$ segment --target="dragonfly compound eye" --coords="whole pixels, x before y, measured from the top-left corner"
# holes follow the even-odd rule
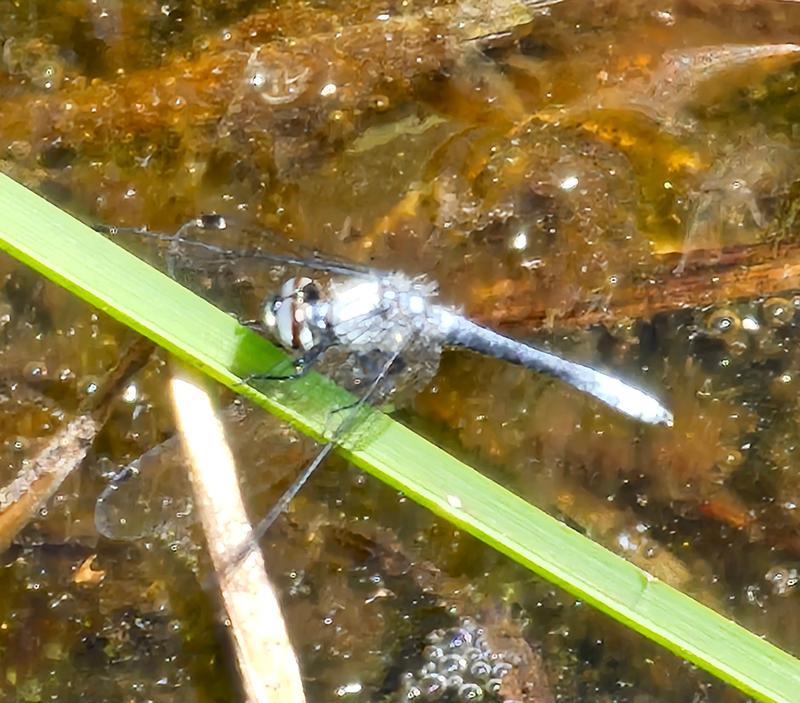
[[[299,294],[302,298],[303,302],[313,304],[319,301],[321,297],[321,293],[319,287],[313,282],[307,282],[299,292]]]
[[[312,302],[305,297],[307,292],[318,291],[308,278],[292,278],[285,282],[281,289],[280,294],[268,300],[263,310],[263,321],[267,330],[273,338],[286,349],[295,350],[308,350],[314,346],[315,340],[309,317]]]

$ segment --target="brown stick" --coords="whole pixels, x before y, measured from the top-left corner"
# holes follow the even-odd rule
[[[681,251],[655,256],[656,263],[651,269],[633,274],[621,282],[613,294],[600,306],[596,301],[582,302],[562,311],[553,311],[537,306],[537,282],[533,277],[522,279],[501,279],[488,288],[474,291],[467,310],[473,318],[493,327],[513,327],[533,330],[549,326],[564,328],[585,328],[593,325],[616,323],[634,319],[649,319],[658,313],[725,303],[735,299],[752,299],[800,289],[800,243],[778,245],[770,243],[736,247],[715,251],[697,251],[691,253],[689,262],[680,274],[673,273],[684,255]]]

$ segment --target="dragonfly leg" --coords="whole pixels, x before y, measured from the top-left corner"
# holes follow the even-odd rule
[[[253,381],[286,381],[295,380],[301,378],[310,370],[310,366],[305,366],[301,364],[295,364],[295,372],[288,374],[278,374],[276,375],[264,373],[256,373],[249,375],[243,380],[241,385],[246,385]]]
[[[275,381],[284,381],[295,380],[302,377],[310,371],[313,366],[319,359],[321,355],[328,347],[327,345],[318,345],[296,359],[293,363],[294,372],[287,374],[257,373],[249,374],[241,383],[246,384],[254,380]]]
[[[360,404],[358,400],[352,402],[342,406],[334,408],[330,412],[331,416],[354,408]]]

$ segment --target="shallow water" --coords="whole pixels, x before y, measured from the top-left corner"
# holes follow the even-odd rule
[[[638,427],[569,389],[521,370],[466,354],[446,354],[436,380],[398,417],[474,466],[603,544],[798,655],[799,490],[797,391],[800,383],[797,129],[800,6],[770,1],[583,2],[567,0],[533,16],[517,4],[496,2],[478,12],[469,3],[360,1],[353,3],[180,2],[158,6],[127,0],[65,0],[54,15],[49,2],[0,2],[0,168],[87,221],[172,230],[201,211],[231,213],[342,257],[436,277],[444,298],[485,323],[626,375],[666,397],[676,416],[674,430]],[[486,701],[740,701],[746,698],[571,598],[336,459],[322,469],[266,538],[264,548],[302,665],[309,701],[400,701],[418,684],[435,700],[437,678],[464,654],[456,639],[483,626],[488,650],[511,667],[499,694],[474,677]],[[241,696],[215,593],[202,587],[210,571],[178,454],[167,444],[149,455],[153,468],[125,506],[132,539],[108,539],[94,529],[93,504],[112,472],[172,436],[175,427],[164,390],[171,368],[158,351],[119,391],[85,461],[5,553],[0,580],[0,689],[3,699],[25,701],[231,701]],[[6,258],[1,259],[0,478],[5,485],[107,382],[106,376],[134,335]],[[219,392],[253,514],[262,515],[314,449],[310,442]],[[248,318],[271,283],[250,264],[190,281],[226,308]]]

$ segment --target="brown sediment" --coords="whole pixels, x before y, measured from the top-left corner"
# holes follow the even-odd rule
[[[675,271],[685,254],[679,251],[655,256],[651,267],[626,277],[602,304],[592,301],[582,301],[565,310],[549,310],[537,305],[537,283],[535,277],[515,279],[505,278],[483,288],[473,290],[466,305],[469,315],[483,323],[498,327],[514,327],[534,330],[548,326],[579,329],[601,324],[613,324],[636,319],[650,319],[656,314],[690,308],[700,308],[737,299],[752,299],[800,288],[800,245],[795,243],[779,244],[768,243],[733,247],[715,251],[693,251],[684,270],[679,275]]]
[[[33,95],[4,100],[0,113],[3,124],[0,152],[10,163],[31,168],[66,162],[79,172],[95,161],[94,180],[103,174],[98,187],[105,192],[108,210],[115,210],[113,184],[134,193],[138,179],[191,170],[195,182],[211,169],[215,153],[237,153],[264,179],[275,167],[284,168],[307,156],[317,154],[352,132],[363,116],[411,100],[413,81],[441,70],[448,60],[450,40],[445,27],[437,22],[403,17],[382,22],[374,21],[332,32],[262,44],[249,37],[214,44],[192,56],[179,56],[166,65],[131,73],[111,82],[79,80],[55,94]]]
[[[413,82],[441,71],[458,58],[458,45],[492,36],[500,30],[531,19],[520,3],[499,3],[508,9],[485,19],[463,16],[460,9],[445,6],[423,13],[390,16],[376,12],[351,12],[344,16],[314,10],[317,18],[314,22],[288,22],[287,11],[271,10],[254,14],[231,28],[195,42],[197,49],[189,54],[178,54],[161,66],[130,73],[108,82],[79,77],[58,93],[26,95],[5,101],[0,108],[3,130],[0,146],[10,160],[34,166],[48,149],[75,152],[77,156],[130,151],[137,141],[163,135],[164,149],[193,156],[195,161],[214,149],[217,136],[236,136],[251,148],[271,150],[279,137],[297,137],[302,153],[311,152],[356,127],[351,122],[363,113],[378,112],[413,99]],[[283,155],[287,161],[297,154]]]

